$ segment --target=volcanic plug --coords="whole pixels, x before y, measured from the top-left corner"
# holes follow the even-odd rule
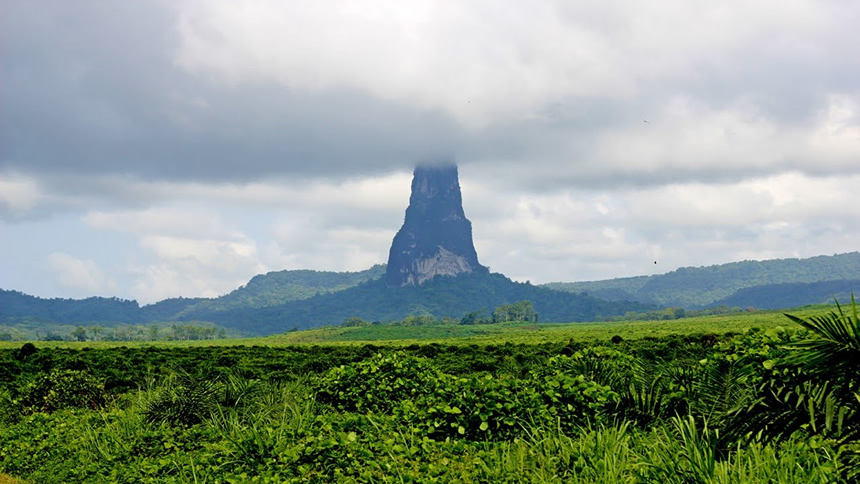
[[[410,200],[403,225],[394,237],[390,250],[385,281],[390,286],[418,285],[437,276],[455,276],[459,274],[475,272],[488,272],[487,268],[479,264],[472,238],[471,222],[465,217],[459,183],[457,166],[453,164],[419,166],[414,169]]]

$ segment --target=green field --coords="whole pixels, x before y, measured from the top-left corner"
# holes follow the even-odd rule
[[[340,327],[291,332],[264,338],[178,342],[22,342],[0,344],[0,482],[51,483],[435,482],[736,484],[757,483],[853,483],[860,477],[860,326],[855,315],[831,316],[831,307],[807,307],[790,313],[827,324],[804,329],[779,312],[756,312],[672,320],[613,323],[445,325]]]
[[[466,326],[458,325],[402,326],[381,325],[358,327],[330,327],[282,334],[266,339],[273,344],[308,344],[365,343],[402,345],[436,343],[457,344],[533,344],[574,341],[598,342],[607,340],[617,335],[631,340],[672,335],[738,333],[754,327],[765,329],[793,325],[781,311],[765,311],[726,315],[706,316],[660,321],[593,322],[587,323],[504,323]],[[826,313],[834,308],[825,306],[798,309],[789,313],[803,317]]]
[[[575,341],[596,342],[608,340],[616,335],[632,340],[673,335],[739,333],[755,327],[763,329],[793,326],[782,311],[758,311],[724,315],[702,316],[670,320],[644,321],[563,323],[506,323],[475,325],[442,324],[421,326],[375,325],[360,327],[324,327],[310,330],[296,331],[265,337],[189,341],[125,342],[91,342],[46,341],[38,342],[39,347],[77,348],[142,347],[149,346],[170,347],[260,345],[275,346],[313,344],[320,345],[360,344],[393,345],[397,346],[438,343],[451,344],[533,344]],[[799,308],[784,312],[801,317],[806,317],[823,314],[833,310],[833,306],[822,305]],[[23,342],[0,342],[0,349],[19,348]]]

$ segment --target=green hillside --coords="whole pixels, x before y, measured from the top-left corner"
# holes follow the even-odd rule
[[[734,307],[754,307],[760,309],[773,309],[788,308],[803,305],[831,303],[835,300],[843,302],[850,301],[851,294],[860,295],[860,280],[853,280],[828,281],[809,283],[792,283],[758,286],[741,289],[731,296],[717,301],[714,305],[724,305]]]
[[[745,261],[705,267],[685,267],[662,275],[644,276],[597,281],[565,283],[561,282],[546,284],[542,287],[577,293],[584,292],[599,298],[611,300],[630,300],[653,304],[663,307],[676,306],[691,309],[697,309],[712,305],[735,294],[739,290],[759,286],[794,283],[810,283],[857,279],[860,274],[860,251],[830,256],[821,256],[804,259],[780,259],[761,261]],[[758,307],[760,304],[749,304]]]
[[[381,278],[385,272],[385,265],[378,264],[366,270],[355,272],[338,272],[307,270],[288,270],[273,272],[253,277],[248,283],[225,295],[214,299],[205,299],[172,314],[172,319],[188,319],[196,315],[236,309],[275,306],[294,301],[307,299],[320,294],[325,294],[344,290],[364,282]],[[164,304],[164,300],[156,305]]]
[[[116,298],[93,297],[79,300],[59,298],[47,299],[28,295],[17,291],[0,289],[0,324],[13,325],[23,323],[32,324],[48,323],[72,325],[96,323],[108,326],[120,324],[137,324],[158,321],[192,320],[195,314],[211,314],[219,311],[272,306],[346,289],[366,281],[380,278],[384,274],[385,265],[376,265],[365,271],[353,272],[331,272],[307,270],[296,270],[272,272],[252,278],[246,285],[218,298],[172,298],[141,307],[136,301]]]
[[[541,321],[552,322],[587,321],[647,309],[652,306],[626,302],[611,302],[584,295],[555,291],[525,283],[516,283],[500,274],[486,274],[474,273],[452,277],[438,277],[420,286],[388,287],[383,280],[370,281],[345,290],[275,306],[206,312],[196,311],[184,317],[191,319],[210,321],[223,326],[260,334],[270,334],[289,330],[339,324],[349,317],[356,316],[368,321],[380,321],[399,320],[411,315],[431,315],[438,318],[449,317],[459,319],[466,313],[486,308],[488,312],[499,306],[520,301],[532,301]]]
[[[139,322],[141,315],[140,307],[136,301],[113,298],[93,297],[79,300],[59,298],[46,299],[29,295],[16,291],[0,289],[0,324],[13,324],[23,322],[49,322],[67,324],[73,324],[85,322],[91,322],[112,321],[116,323],[132,323]]]
[[[340,273],[305,270],[278,271],[256,276],[245,285],[219,298],[174,298],[141,307],[137,302],[115,298],[43,299],[14,291],[0,290],[0,324],[13,329],[22,325],[32,330],[49,325],[137,325],[155,322],[209,322],[246,333],[269,334],[324,325],[337,325],[353,315],[368,321],[399,320],[411,315],[460,318],[466,313],[521,301],[531,301],[543,322],[559,322],[597,320],[655,308],[676,307],[695,309],[721,304],[760,308],[785,308],[824,302],[859,291],[857,283],[860,272],[860,252],[839,255],[765,261],[747,261],[708,267],[684,268],[661,275],[575,283],[555,283],[539,286],[516,283],[499,274],[474,274],[451,278],[439,278],[418,287],[387,287],[382,279],[386,266],[377,265],[365,271]]]

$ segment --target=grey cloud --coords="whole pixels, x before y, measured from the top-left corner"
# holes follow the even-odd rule
[[[774,16],[753,10],[768,25],[759,35],[754,19],[735,25],[705,25],[701,29],[720,29],[718,40],[700,39],[701,52],[683,46],[667,50],[665,42],[631,28],[622,9],[636,5],[557,7],[560,14],[556,33],[578,28],[614,56],[603,61],[611,73],[619,60],[629,59],[629,78],[613,81],[620,89],[575,94],[563,93],[516,113],[508,112],[480,128],[465,128],[450,111],[419,107],[402,99],[380,99],[354,85],[314,91],[286,87],[271,77],[232,83],[206,70],[189,71],[176,63],[181,40],[177,27],[177,9],[159,2],[122,2],[6,1],[0,35],[5,68],[0,72],[0,143],[0,171],[25,173],[37,178],[51,193],[86,200],[99,198],[133,206],[144,205],[161,194],[120,190],[110,184],[117,176],[133,181],[195,181],[205,183],[242,183],[275,178],[344,180],[406,170],[417,162],[443,158],[460,161],[465,175],[487,178],[496,186],[534,192],[575,188],[608,190],[689,182],[722,183],[794,170],[821,176],[857,173],[857,164],[829,162],[816,152],[799,152],[765,163],[745,163],[743,151],[726,153],[732,160],[701,162],[694,154],[673,160],[670,147],[684,133],[660,128],[661,114],[677,95],[685,96],[714,113],[728,112],[743,103],[781,132],[805,134],[815,127],[833,92],[855,102],[855,112],[844,122],[860,130],[860,63],[852,60],[846,46],[860,44],[860,34],[851,24],[860,10],[846,1],[841,16],[829,10],[810,22],[829,22],[830,28],[791,29],[803,23],[803,7]],[[614,136],[622,144],[649,128],[656,133],[647,142],[657,153],[649,166],[633,148],[625,160],[606,161],[601,143]],[[592,78],[600,61],[583,64],[581,77]],[[778,152],[782,139],[762,141],[762,150]],[[451,85],[458,73],[438,72],[440,85]],[[545,52],[543,43],[528,45],[524,52],[535,56]],[[722,37],[734,41],[720,51]],[[431,77],[419,80],[430,87],[436,80]],[[698,28],[680,24],[688,34]],[[786,26],[773,25],[785,16]],[[703,158],[710,147],[701,146]]]
[[[4,107],[0,125],[4,145],[0,168],[35,174],[128,174],[145,179],[254,181],[268,176],[322,176],[334,178],[383,173],[410,165],[422,158],[451,157],[461,139],[458,126],[440,114],[373,99],[361,93],[341,90],[316,93],[295,92],[266,82],[249,88],[226,85],[187,73],[175,66],[172,56],[176,46],[173,18],[159,3],[131,2],[115,5],[98,2],[62,2],[42,3],[14,2],[4,9],[8,13],[3,32],[4,65],[0,101]]]

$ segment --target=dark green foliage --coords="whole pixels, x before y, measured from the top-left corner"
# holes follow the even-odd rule
[[[451,324],[451,320],[441,321],[430,315],[414,315],[412,316],[408,316],[402,320],[390,323],[395,326],[427,326],[441,324]]]
[[[478,311],[472,311],[466,314],[460,319],[459,324],[464,325],[488,324],[493,321],[486,319],[486,309],[484,308]]]
[[[492,316],[492,322],[496,323],[512,321],[538,323],[538,315],[535,310],[533,304],[529,301],[521,301],[516,303],[501,305],[494,310]]]
[[[846,314],[837,303],[837,311],[823,316],[815,316],[804,319],[786,314],[789,319],[809,330],[813,337],[791,344],[792,351],[785,360],[786,364],[797,366],[802,371],[812,376],[829,376],[829,380],[851,389],[860,390],[860,319],[858,319],[857,306],[852,294],[850,311]]]
[[[209,418],[218,406],[219,388],[217,382],[209,379],[196,378],[184,373],[179,373],[171,376],[163,386],[157,389],[154,396],[147,404],[143,413],[144,419],[147,423],[189,426],[197,424]]]
[[[525,427],[534,418],[540,419],[541,400],[534,390],[521,380],[506,376],[497,377],[476,375],[460,378],[442,374],[431,386],[431,392],[417,399],[402,401],[396,412],[405,423],[415,427],[433,439],[462,438],[473,440],[502,439],[511,438],[522,434]]]
[[[90,412],[66,410],[49,414],[43,413],[36,413],[22,417],[18,422],[0,425],[0,471],[19,477],[26,476],[27,482],[44,483],[96,482],[97,469],[81,451],[90,419],[97,420],[96,416]]]
[[[563,373],[558,371],[540,372],[525,380],[505,375],[498,376],[475,374],[464,377],[457,377],[434,370],[427,361],[401,353],[379,354],[360,362],[332,369],[316,383],[318,401],[330,404],[342,411],[389,413],[393,411],[405,422],[434,438],[456,437],[478,440],[515,437],[528,425],[557,426],[568,431],[596,421],[614,402],[615,396],[608,386],[601,385],[581,375]]]
[[[832,302],[834,298],[841,299],[847,299],[852,292],[860,292],[860,280],[856,279],[831,281],[787,283],[764,285],[741,289],[727,298],[721,299],[711,304],[711,306],[724,305],[734,307],[752,307],[758,309],[782,309],[814,304],[824,304]]]
[[[535,345],[414,345],[400,349],[372,346],[266,348],[262,347],[116,348],[105,350],[42,349],[22,360],[14,359],[17,349],[0,352],[0,399],[11,401],[11,390],[53,370],[91,368],[97,378],[108,377],[119,396],[110,399],[107,408],[66,410],[21,416],[0,427],[0,470],[39,483],[92,482],[386,482],[759,483],[852,483],[850,415],[841,411],[830,384],[822,389],[797,384],[806,376],[825,377],[789,359],[809,350],[799,342],[812,333],[775,330],[750,332],[734,336],[692,335],[621,341],[609,347],[572,342]],[[799,432],[772,437],[773,443],[732,440],[731,408],[744,399],[739,389],[772,389],[766,403],[786,400],[793,409],[800,400]],[[314,373],[312,388],[295,380]],[[788,428],[797,425],[789,420],[776,422]],[[810,401],[816,418],[809,420]],[[150,376],[156,384],[142,384]]]
[[[618,400],[618,394],[607,385],[602,385],[581,374],[575,376],[565,373],[558,373],[537,378],[529,384],[540,393],[543,398],[543,406],[541,410],[549,414],[551,421],[564,433],[571,434],[586,426],[599,424]]]
[[[589,379],[604,385],[617,386],[623,386],[631,377],[634,367],[635,357],[615,349],[599,346],[592,346],[576,351],[570,356],[562,355],[550,358],[545,365],[533,371],[539,376],[553,375],[561,373],[572,375],[583,375]]]
[[[716,359],[706,363],[703,367],[699,377],[693,388],[695,398],[691,399],[692,410],[698,415],[702,416],[712,423],[720,423],[731,412],[748,403],[755,394],[755,386],[751,384],[756,378],[750,378],[750,367],[728,359]]]
[[[437,378],[437,372],[423,359],[397,352],[389,354],[379,353],[360,362],[332,369],[316,383],[317,397],[320,402],[328,403],[341,410],[346,411],[388,413],[401,401],[417,398],[432,390]]]
[[[431,316],[436,319],[457,318],[480,307],[494,308],[507,305],[517,309],[517,316],[537,319],[537,312],[545,322],[589,321],[653,308],[648,305],[637,303],[612,303],[582,294],[571,294],[515,282],[501,275],[482,272],[451,277],[438,277],[419,286],[389,287],[380,279],[370,279],[381,270],[373,269],[360,273],[313,273],[318,276],[328,274],[336,278],[351,274],[347,286],[316,290],[302,298],[283,298],[277,290],[272,294],[263,289],[279,284],[270,281],[271,274],[253,279],[246,288],[241,288],[228,295],[212,300],[170,300],[139,308],[135,301],[89,299],[82,302],[70,300],[44,300],[5,290],[0,296],[15,300],[2,315],[16,321],[38,318],[48,321],[90,325],[97,321],[106,326],[169,320],[191,322],[205,321],[252,334],[270,334],[283,332],[293,328],[303,329],[325,325],[338,325],[348,318],[357,317],[367,321],[398,321],[416,315]],[[286,276],[298,276],[292,272],[314,272],[310,271],[287,271]],[[529,300],[533,306],[529,311],[525,306]],[[263,292],[250,294],[252,287]],[[54,305],[60,305],[61,309],[53,310]],[[89,337],[99,339],[89,331]],[[101,312],[102,306],[110,309]]]
[[[581,349],[568,356],[563,355],[549,359],[548,364],[538,371],[545,377],[561,374],[568,375],[580,375],[589,380],[613,390],[613,397],[605,404],[612,403],[612,408],[602,408],[600,412],[611,412],[617,420],[631,422],[643,427],[647,427],[667,416],[685,411],[685,385],[691,385],[682,378],[684,371],[684,360],[675,360],[671,363],[637,358],[612,348],[596,346]]]
[[[384,265],[377,265],[367,270],[359,272],[324,272],[304,270],[274,272],[256,276],[246,285],[218,298],[171,298],[154,304],[141,307],[137,302],[115,298],[94,297],[80,300],[66,299],[43,299],[18,292],[0,289],[0,323],[49,323],[73,325],[99,323],[110,326],[120,324],[139,324],[148,322],[205,320],[211,314],[230,309],[264,307],[282,304],[286,302],[309,298],[318,294],[340,291],[366,281],[380,278],[385,272]]]
[[[381,280],[367,282],[336,293],[324,294],[307,299],[264,308],[233,310],[198,316],[221,325],[264,334],[282,332],[296,325],[303,329],[326,325],[338,325],[353,315],[369,321],[397,321],[416,314],[429,314],[437,318],[458,318],[479,308],[494,308],[519,301],[530,301],[542,320],[548,322],[592,321],[633,311],[649,309],[652,307],[638,303],[609,302],[585,295],[554,291],[524,283],[514,282],[500,274],[473,273],[452,277],[437,277],[419,286],[389,287]]]
[[[354,316],[353,317],[347,318],[342,324],[343,327],[358,327],[369,326],[371,323],[364,320],[358,317]]]
[[[823,316],[804,318],[787,315],[790,319],[808,330],[810,334],[804,339],[789,342],[786,347],[790,352],[778,360],[768,360],[762,364],[768,369],[753,401],[735,410],[729,419],[731,436],[738,439],[783,440],[799,432],[835,439],[845,452],[845,473],[855,477],[860,476],[860,375],[860,321],[855,300],[852,295],[850,311],[846,314],[838,304],[837,311]]]
[[[33,343],[26,343],[16,352],[15,357],[17,360],[22,361],[26,360],[29,356],[35,354],[37,351],[37,349]]]
[[[38,320],[68,324],[76,324],[101,321],[108,321],[126,323],[134,323],[140,320],[139,312],[140,308],[137,302],[115,298],[94,297],[78,300],[57,298],[53,299],[46,299],[34,297],[20,292],[0,289],[0,322],[9,323],[20,321]]]
[[[202,299],[192,304],[166,315],[168,319],[195,320],[212,320],[212,315],[227,310],[259,308],[282,305],[286,303],[310,298],[319,294],[326,294],[341,291],[365,282],[381,278],[385,271],[385,265],[375,265],[368,270],[357,272],[332,272],[308,270],[289,270],[273,272],[253,277],[247,284],[221,297],[212,299]],[[154,307],[162,306],[170,299],[157,303]],[[144,310],[149,310],[148,305]]]
[[[18,389],[14,400],[23,415],[38,412],[50,413],[58,410],[80,408],[97,409],[105,405],[106,395],[103,383],[84,371],[54,369],[49,372],[36,375],[34,379],[28,382]]]

